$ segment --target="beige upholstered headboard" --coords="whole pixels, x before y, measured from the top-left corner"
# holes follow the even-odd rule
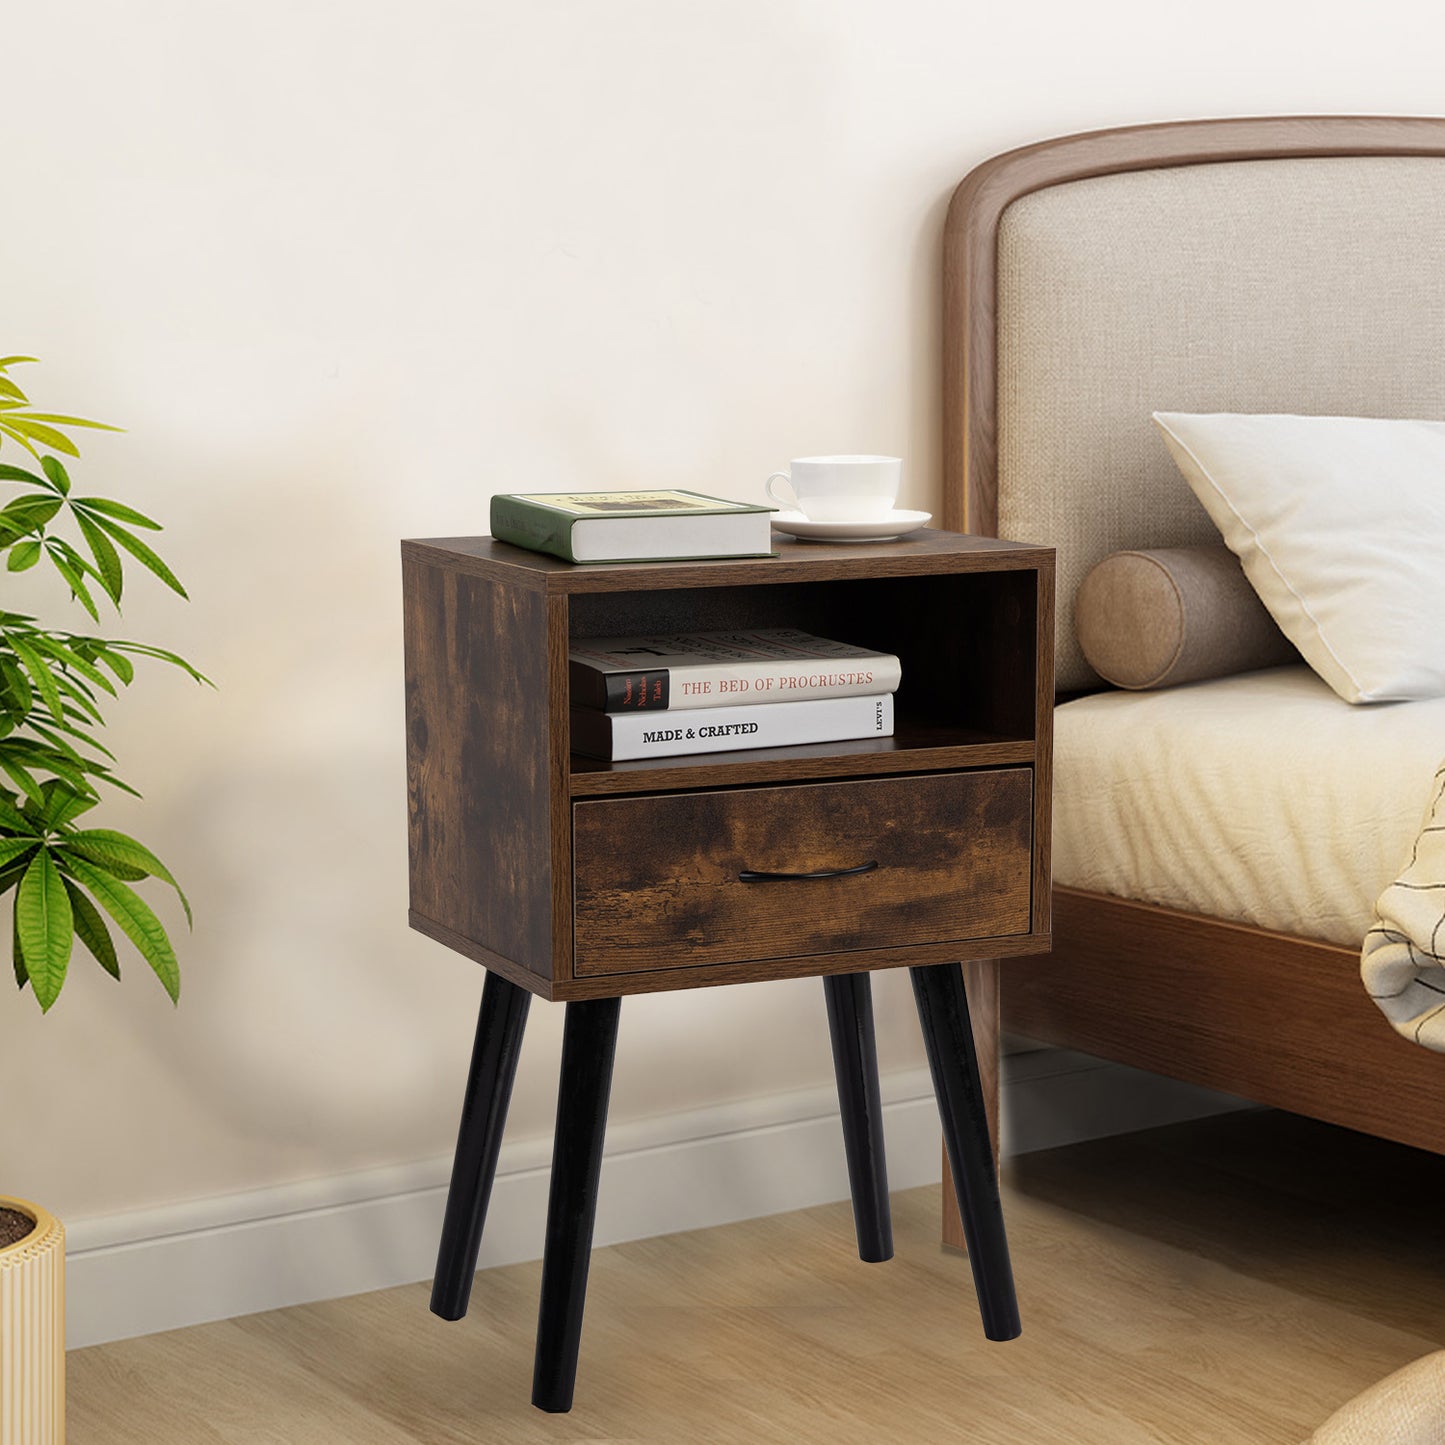
[[[1445,418],[1445,120],[1344,117],[1198,122],[1079,135],[999,156],[973,171],[954,194],[945,239],[945,525],[1051,545],[1058,549],[1057,687],[1070,691],[1098,684],[1079,651],[1072,627],[1073,596],[1090,567],[1117,548],[1218,541],[1217,533],[1179,475],[1149,417],[1154,410],[1283,412]]]

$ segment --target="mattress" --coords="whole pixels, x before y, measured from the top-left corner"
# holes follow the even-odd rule
[[[1358,948],[1373,919],[1373,904],[1408,858],[1430,798],[1431,779],[1445,754],[1445,699],[1361,706],[1347,704],[1302,664],[1144,693],[1110,691],[1075,700],[1055,710],[1054,882]]]

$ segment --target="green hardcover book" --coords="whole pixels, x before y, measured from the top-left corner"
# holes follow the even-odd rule
[[[673,560],[771,555],[770,515],[776,508],[717,498],[685,490],[632,491],[494,495],[490,503],[491,533],[496,539],[578,563]]]

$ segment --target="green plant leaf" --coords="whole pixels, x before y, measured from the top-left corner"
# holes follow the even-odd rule
[[[37,741],[46,747],[54,748],[69,761],[78,765],[84,761],[78,750],[51,724],[32,717],[26,719],[25,726],[34,736],[30,739],[20,738],[14,739],[25,751],[27,743],[31,744],[24,760],[38,761],[45,756],[44,747],[33,746]]]
[[[55,677],[58,690],[65,696],[66,717],[82,728],[103,725],[104,720],[95,701],[93,694],[83,680],[62,669]]]
[[[67,878],[63,880],[73,910],[75,933],[108,974],[119,981],[121,976],[119,962],[112,938],[99,912],[77,884]]]
[[[84,763],[78,764],[56,749],[13,736],[0,743],[0,766],[9,771],[17,768],[25,772],[37,768],[49,771],[70,783],[82,792],[87,790],[84,774]],[[38,806],[43,806],[44,796],[39,782],[31,776],[32,787],[24,789]],[[15,773],[11,772],[11,777],[20,782]]]
[[[58,721],[64,721],[64,716],[59,691],[55,680],[40,654],[30,642],[12,631],[5,634],[5,639],[25,669],[31,682],[44,701],[52,716]]]
[[[179,966],[165,929],[144,900],[125,884],[112,878],[85,860],[71,856],[66,859],[66,869],[76,881],[81,882],[135,945],[154,971],[174,1003],[179,999],[180,983]]]
[[[51,737],[29,737],[14,734],[0,743],[0,755],[7,756],[29,768],[47,770],[74,786],[83,793],[94,792],[84,778],[86,772],[102,768],[104,765],[84,756],[62,739]]]
[[[0,650],[0,688],[3,692],[3,707],[22,716],[28,714],[33,704],[32,690],[22,668]]]
[[[118,860],[114,860],[103,863],[98,862],[94,859],[90,859],[95,865],[114,878],[129,882],[138,882],[149,876],[149,871],[145,868],[134,866]]]
[[[125,429],[113,425],[68,415],[37,412],[27,413],[27,419],[61,426],[100,430],[111,432],[120,432]]]
[[[147,656],[165,661],[183,670],[199,683],[215,687],[213,682],[183,658],[176,654],[163,649],[130,642],[111,642],[110,647],[117,650],[122,649],[140,656]]]
[[[106,646],[97,652],[97,658],[108,667],[122,684],[129,685],[134,676],[134,665],[121,654]]]
[[[43,494],[16,498],[0,510],[0,526],[20,534],[41,528],[53,518],[63,504],[62,499],[51,494]]]
[[[11,864],[39,845],[40,840],[35,837],[23,837],[0,837],[0,869]]]
[[[40,827],[53,830],[61,828],[78,816],[96,806],[99,798],[78,793],[67,784],[59,780],[51,780],[42,785],[46,801],[34,816],[36,822]]]
[[[76,498],[74,504],[78,509],[90,510],[132,525],[154,530],[162,530],[162,525],[135,509],[110,499],[95,497]]]
[[[100,573],[90,560],[68,541],[61,537],[53,536],[45,538],[47,545],[59,549],[73,565],[84,575],[100,580]],[[71,652],[76,655],[84,656],[94,647],[95,639],[71,634],[59,634],[68,638]]]
[[[67,750],[78,758],[79,754],[60,736],[61,732],[78,739],[113,762],[115,755],[95,738],[82,730],[69,724],[54,725],[53,729],[50,724],[40,722],[32,716],[26,720],[26,726],[38,737],[63,750]],[[104,766],[91,763],[87,765],[97,768]]]
[[[35,647],[53,657],[65,668],[73,669],[101,688],[112,697],[117,695],[114,686],[86,655],[90,648],[83,650],[77,639],[61,639],[43,634],[33,634],[31,641]],[[83,566],[83,560],[62,542],[67,560],[73,565]]]
[[[157,877],[174,888],[181,902],[189,924],[193,925],[192,911],[186,896],[174,878],[158,858],[140,843],[126,834],[110,829],[88,829],[65,834],[60,842],[63,847],[110,871],[117,865]]]
[[[137,799],[143,796],[137,789],[125,782],[118,776],[105,767],[95,767],[91,771],[100,779],[109,785]]]
[[[22,431],[11,425],[6,417],[0,417],[0,436],[8,436],[15,441],[39,461],[41,454],[34,444]]]
[[[60,757],[65,766],[80,767],[83,761],[79,753],[67,743],[60,745],[30,737],[11,735],[0,747],[0,752],[29,766],[46,767],[54,755]]]
[[[43,1011],[49,1011],[63,986],[74,939],[73,911],[61,875],[49,851],[42,848],[30,863],[21,881],[15,903],[15,920],[31,985]]]
[[[28,737],[13,733],[8,737],[0,741],[0,758],[7,758],[28,768],[49,770],[71,782],[83,792],[92,791],[83,779],[86,770],[95,770],[104,766],[83,756],[66,742],[52,737]],[[26,725],[33,727],[38,726],[33,721]],[[36,801],[43,804],[43,798]]]
[[[151,875],[174,888],[190,923],[191,904],[165,865],[138,840],[110,828],[78,828],[76,820],[98,804],[103,783],[139,798],[135,789],[111,771],[112,754],[96,737],[106,726],[100,703],[134,682],[138,655],[158,659],[211,686],[208,679],[177,654],[147,645],[72,633],[42,625],[31,616],[0,609],[0,896],[14,889],[12,962],[18,985],[30,983],[43,1010],[51,1008],[62,988],[77,936],[113,977],[121,976],[112,929],[116,924],[135,945],[175,1002],[179,999],[180,970],[166,927],[129,883]],[[33,359],[16,355],[0,359],[0,442],[12,441],[30,455],[35,467],[0,464],[0,482],[11,482],[17,491],[0,510],[0,573],[28,571],[47,556],[77,602],[99,623],[97,586],[119,607],[128,560],[134,560],[183,598],[188,595],[172,569],[137,532],[163,530],[157,521],[127,504],[105,497],[75,497],[66,459],[79,456],[74,430],[120,430],[86,418],[34,409],[24,389],[3,373]],[[76,526],[70,538],[47,531],[66,505]]]
[[[80,601],[92,620],[99,622],[99,613],[87,587],[82,570],[67,556],[64,544],[50,538],[46,549],[53,566],[70,587],[72,596]]]
[[[67,680],[67,685],[64,689],[73,706],[67,706],[67,719],[78,719],[82,727],[104,725],[104,719],[97,706],[72,680]],[[62,684],[57,679],[57,687]]]
[[[39,829],[35,820],[27,817],[7,795],[0,794],[0,825],[12,832],[26,834],[38,834]],[[42,791],[42,801],[45,796]]]
[[[23,793],[43,806],[44,797],[40,784],[26,768],[7,755],[9,739],[4,744],[0,744],[0,768]]]
[[[33,741],[22,737],[12,737],[5,756],[33,772],[37,769],[56,774],[40,784],[40,795],[45,799],[50,795],[44,791],[54,782],[82,795],[100,802],[100,796],[85,778],[85,774],[104,765],[80,754],[61,738],[39,738]],[[45,808],[42,802],[26,797],[24,811],[38,818]]]
[[[17,572],[27,570],[32,567],[39,561],[42,548],[40,541],[32,539],[18,542],[10,549],[6,565],[8,571]]]
[[[67,470],[57,458],[47,456],[41,459],[42,470],[48,479],[63,496],[70,494],[71,484]]]
[[[102,584],[114,603],[119,606],[123,589],[123,572],[120,558],[108,536],[93,520],[82,511],[75,509],[73,514],[82,536],[92,552]]]
[[[23,990],[29,982],[29,978],[19,934],[18,924],[14,919],[12,910],[12,964],[18,988]]]
[[[103,517],[96,519],[98,524],[123,548],[131,554],[169,587],[184,598],[189,597],[184,588],[165,563],[151,548],[115,522]]]
[[[75,443],[62,432],[29,414],[11,412],[6,415],[4,422],[5,429],[30,442],[32,453],[37,445],[75,457],[79,457],[79,450]]]

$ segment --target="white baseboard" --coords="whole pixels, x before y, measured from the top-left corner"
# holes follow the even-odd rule
[[[73,1348],[430,1278],[451,1162],[436,1159],[76,1223],[68,1225],[67,1338]],[[819,1088],[617,1125],[608,1133],[595,1238],[598,1245],[722,1224],[846,1198],[849,1189],[833,1089]],[[1238,1102],[1082,1056],[1035,1049],[1004,1060],[1004,1104],[1008,1152],[1023,1152],[1220,1111]],[[481,1249],[482,1268],[541,1257],[551,1140],[533,1139],[504,1144]],[[890,1187],[902,1190],[938,1181],[942,1172],[938,1119],[925,1070],[882,1080]]]

